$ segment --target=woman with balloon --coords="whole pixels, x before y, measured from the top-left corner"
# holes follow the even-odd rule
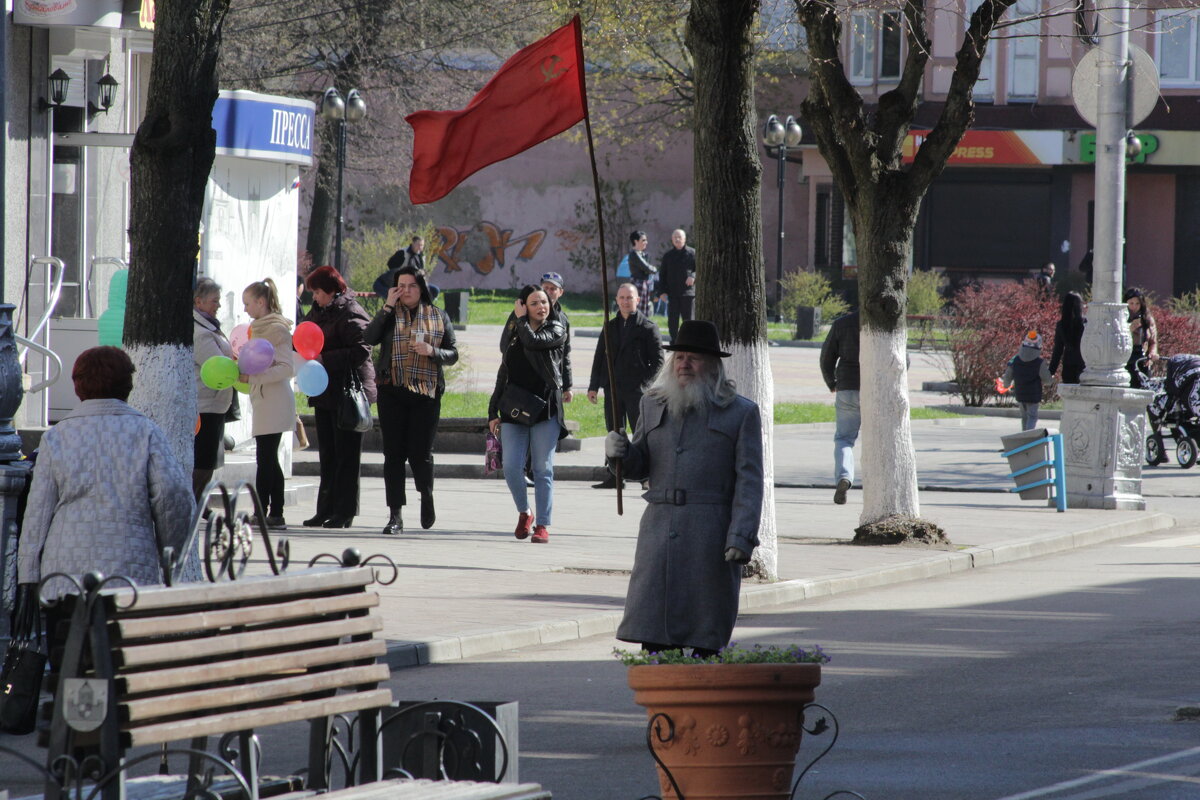
[[[297,351],[310,361],[297,369],[297,383],[301,391],[308,395],[316,420],[320,474],[316,513],[302,524],[309,527],[342,528],[349,527],[358,511],[359,475],[363,433],[338,426],[338,405],[356,373],[371,403],[376,399],[374,371],[370,359],[371,346],[364,341],[364,332],[370,318],[353,297],[341,275],[332,266],[320,266],[307,275],[306,284],[313,294],[314,304],[292,338]]]
[[[459,358],[452,324],[446,312],[435,306],[423,270],[411,264],[400,267],[393,275],[394,285],[388,289],[384,305],[367,327],[364,337],[368,344],[381,346],[376,367],[379,419],[384,451],[384,479],[389,518],[382,532],[395,535],[403,532],[402,509],[406,504],[405,463],[411,464],[415,486],[421,497],[420,519],[423,530],[431,528],[436,520],[433,498],[433,445],[440,417],[441,397],[445,390],[444,366],[456,364]]]
[[[279,460],[279,448],[283,434],[294,430],[296,420],[295,399],[291,384],[294,371],[291,353],[291,321],[284,317],[275,283],[270,277],[247,285],[242,295],[244,310],[252,321],[249,327],[250,338],[238,353],[239,381],[249,386],[249,395],[253,414],[252,431],[256,444],[256,489],[267,510],[266,524],[270,529],[283,530],[287,527],[283,516],[284,496],[284,475]]]
[[[225,419],[234,401],[233,384],[238,371],[232,360],[234,353],[231,343],[222,331],[216,315],[221,305],[221,286],[210,278],[202,277],[197,280],[194,291],[193,325],[194,365],[199,423],[194,438],[194,461],[192,477],[193,492],[198,502],[202,491],[222,462]],[[232,369],[233,380],[228,380],[228,369]]]

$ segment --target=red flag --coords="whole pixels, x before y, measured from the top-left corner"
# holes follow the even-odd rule
[[[405,118],[414,130],[413,163],[410,179],[410,201],[415,204],[433,202],[445,196],[463,180],[484,167],[513,156],[573,126],[586,116],[581,28],[578,15],[570,23],[512,55],[465,109],[457,111],[417,111]]]

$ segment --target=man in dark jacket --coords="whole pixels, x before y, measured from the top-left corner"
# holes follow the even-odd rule
[[[604,389],[604,403],[606,422],[609,430],[624,430],[627,419],[631,431],[636,430],[640,403],[644,387],[650,383],[661,367],[664,359],[661,336],[656,325],[638,310],[638,294],[632,283],[625,283],[619,287],[616,297],[619,313],[606,323],[607,339],[602,332],[593,360],[587,397],[591,403],[596,404],[599,390]],[[616,392],[610,391],[607,367],[607,345],[613,348],[613,366],[617,387]],[[615,488],[615,479],[611,475],[593,488]]]
[[[857,311],[839,318],[833,323],[822,347],[820,362],[823,378],[830,391],[835,393],[836,426],[834,439],[835,487],[834,504],[845,504],[847,493],[854,481],[854,463],[853,448],[858,436],[861,422],[860,401],[859,344],[859,315]]]
[[[673,247],[664,254],[661,260],[658,283],[661,290],[660,299],[665,296],[668,300],[668,326],[672,342],[676,337],[680,320],[690,320],[694,318],[695,288],[695,250],[686,244],[686,233],[681,229],[676,229],[671,236]]]
[[[381,298],[387,299],[388,290],[395,286],[396,274],[401,267],[410,266],[423,271],[425,265],[423,252],[425,245],[424,239],[419,236],[413,236],[409,246],[394,253],[388,260],[387,265],[388,271],[378,276],[373,285],[373,291]],[[435,287],[430,287],[432,297],[436,299],[438,293]]]

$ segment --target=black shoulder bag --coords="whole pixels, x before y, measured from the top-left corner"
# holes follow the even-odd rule
[[[0,731],[11,734],[29,734],[35,729],[39,699],[47,657],[47,650],[41,612],[37,600],[37,584],[23,584],[19,589],[17,600],[11,619],[11,638],[0,667]]]
[[[337,413],[337,425],[339,429],[361,433],[371,430],[373,423],[369,398],[366,393],[357,369],[352,368],[343,390],[343,394],[339,401]]]
[[[510,422],[530,426],[534,425],[547,406],[547,401],[541,397],[525,389],[510,382],[506,385],[499,402],[499,413],[501,422]]]

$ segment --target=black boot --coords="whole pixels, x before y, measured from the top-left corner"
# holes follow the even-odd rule
[[[428,530],[433,526],[436,520],[436,515],[431,491],[421,492],[421,525],[423,529]]]
[[[387,523],[381,532],[386,535],[397,535],[403,532],[402,507],[394,507],[390,509],[390,517]]]

